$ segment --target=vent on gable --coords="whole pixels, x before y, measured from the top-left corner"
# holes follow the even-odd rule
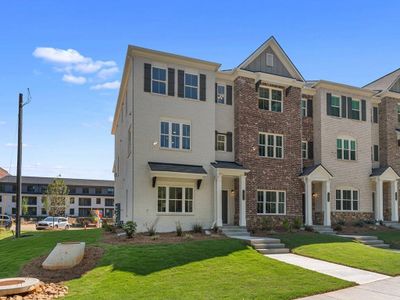
[[[270,53],[266,53],[266,65],[270,67],[273,67],[274,63],[274,55]]]

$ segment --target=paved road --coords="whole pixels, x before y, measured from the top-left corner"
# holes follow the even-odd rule
[[[353,299],[376,300],[400,300],[400,277],[394,277],[386,279],[345,289],[324,294],[303,298],[300,299],[313,300],[344,300]]]

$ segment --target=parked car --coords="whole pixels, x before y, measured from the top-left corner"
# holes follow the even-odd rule
[[[0,227],[3,227],[7,229],[11,228],[12,224],[12,218],[10,216],[6,215],[0,215]]]
[[[68,219],[64,217],[46,217],[44,220],[37,222],[36,226],[36,230],[49,229],[63,229],[68,230],[71,226],[71,224],[69,224]]]

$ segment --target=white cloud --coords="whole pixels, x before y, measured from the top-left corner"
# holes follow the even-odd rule
[[[118,89],[120,85],[120,83],[117,79],[116,81],[101,83],[103,84],[98,84],[93,86],[92,85],[90,89],[95,90],[112,89]]]
[[[113,123],[113,116],[109,116],[108,118],[108,122]]]
[[[69,83],[81,85],[85,83],[87,81],[85,77],[81,76],[76,76],[68,74],[64,74],[62,80]]]
[[[16,148],[18,145],[15,143],[6,143],[5,146],[7,147],[11,147]],[[22,145],[23,147],[27,147],[28,145],[23,143]]]
[[[35,57],[44,59],[45,60],[50,62],[61,63],[80,63],[85,61],[88,59],[83,56],[77,51],[73,49],[69,49],[65,50],[56,48],[48,47],[38,47],[34,50],[33,54]]]
[[[102,79],[107,79],[117,73],[118,73],[119,70],[118,67],[115,66],[115,67],[108,68],[100,70],[97,74],[98,77]]]

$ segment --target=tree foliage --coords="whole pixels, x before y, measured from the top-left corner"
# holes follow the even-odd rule
[[[66,207],[66,200],[69,193],[68,187],[66,185],[63,179],[59,178],[55,178],[52,183],[49,184],[45,193],[44,203],[43,203],[49,216],[64,216]]]

